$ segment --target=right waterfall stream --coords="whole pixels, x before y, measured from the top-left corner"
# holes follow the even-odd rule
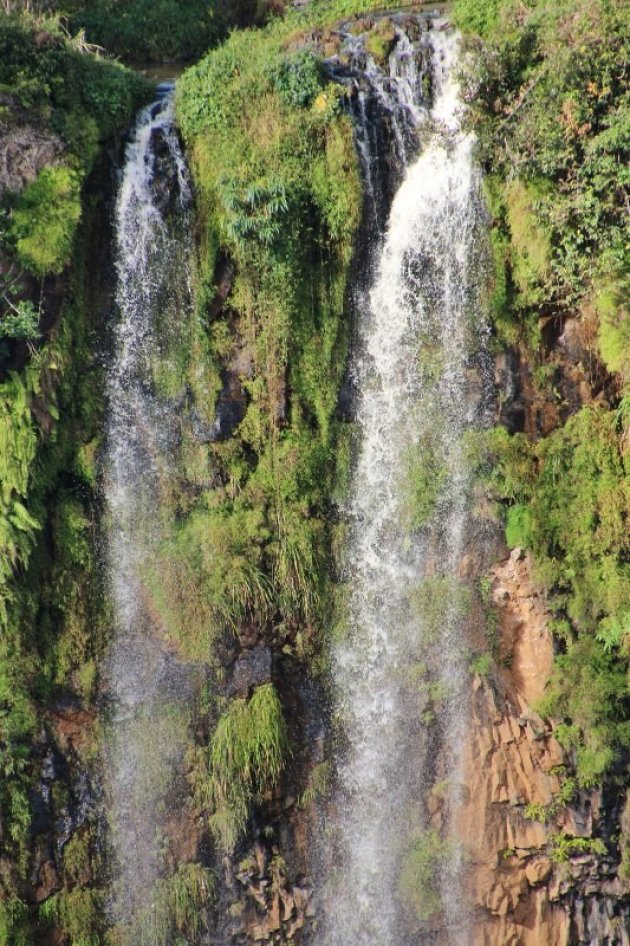
[[[433,18],[411,36],[400,27],[386,70],[379,69],[356,37],[348,37],[356,132],[368,192],[367,229],[371,231],[371,267],[365,290],[358,293],[355,342],[352,365],[359,444],[347,509],[349,533],[343,569],[349,597],[343,640],[333,646],[333,681],[337,732],[337,785],[325,855],[328,882],[320,943],[329,946],[401,946],[413,943],[463,946],[470,940],[463,887],[464,859],[457,842],[455,822],[461,786],[470,676],[470,563],[475,525],[468,457],[471,432],[490,424],[492,396],[484,306],[487,265],[487,224],[472,136],[462,128],[462,105],[457,80],[460,40],[444,22]],[[375,133],[375,116],[380,116],[382,134]],[[389,154],[377,153],[388,140]]]

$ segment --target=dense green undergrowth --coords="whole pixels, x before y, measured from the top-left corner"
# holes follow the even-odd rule
[[[336,452],[345,430],[335,414],[347,343],[346,290],[362,195],[350,121],[341,103],[341,91],[321,72],[315,51],[297,40],[313,18],[337,14],[336,6],[320,4],[305,16],[288,17],[258,32],[242,31],[187,72],[178,84],[177,109],[198,190],[202,248],[198,276],[201,319],[213,297],[215,273],[229,258],[236,273],[229,302],[208,327],[214,363],[224,366],[239,355],[252,365],[244,379],[247,408],[232,439],[206,448],[205,467],[188,471],[207,481],[209,468],[218,473],[220,485],[183,508],[171,539],[166,541],[163,574],[188,574],[196,592],[185,608],[185,636],[188,648],[198,635],[207,644],[209,634],[238,633],[252,624],[265,639],[284,642],[285,651],[303,656],[317,650],[330,608],[330,527],[326,516],[335,478]],[[237,703],[223,716],[214,739],[210,772],[215,787],[212,825],[221,844],[231,847],[243,828],[248,798],[264,790],[244,771],[238,779],[222,781],[215,750],[224,728],[236,719]],[[278,760],[271,769],[279,775]]]
[[[82,211],[81,189],[106,141],[125,128],[146,91],[143,79],[116,63],[100,59],[77,47],[53,19],[40,21],[24,15],[8,16],[0,13],[0,92],[4,104],[0,105],[0,120],[7,135],[26,127],[25,136],[51,143],[54,162],[40,167],[37,178],[18,191],[0,190],[0,251],[5,262],[0,275],[0,358],[6,358],[17,338],[33,344],[39,339],[39,323],[43,310],[40,294],[31,291],[31,298],[24,298],[24,274],[37,280],[60,274],[70,262],[75,235]]]
[[[578,338],[595,340],[591,347],[612,374],[597,402],[570,407],[560,402],[557,426],[543,438],[500,430],[493,434],[494,493],[504,504],[508,545],[532,549],[538,581],[548,590],[559,654],[541,711],[564,721],[558,732],[564,744],[575,751],[577,778],[582,785],[594,785],[608,772],[619,772],[630,743],[628,668],[630,653],[630,485],[628,465],[628,345],[630,329],[627,306],[628,268],[628,155],[630,116],[626,73],[628,57],[627,8],[620,0],[488,0],[484,3],[457,0],[454,17],[467,34],[470,57],[465,76],[473,125],[479,137],[481,157],[487,171],[486,190],[493,221],[491,236],[496,266],[492,302],[497,345],[519,348],[523,360],[533,367],[534,396],[557,403],[560,397],[551,380],[564,369],[558,355],[542,341],[541,328],[548,316],[576,321]],[[580,365],[586,388],[594,376],[586,349]]]
[[[99,298],[93,269],[100,250],[98,207],[84,186],[102,151],[126,126],[145,93],[145,82],[119,66],[81,52],[51,23],[18,16],[0,16],[0,89],[4,103],[0,119],[7,134],[27,126],[28,134],[55,141],[56,163],[43,166],[37,178],[18,193],[3,192],[0,230],[2,309],[0,316],[0,676],[0,943],[4,946],[28,946],[40,921],[22,900],[33,867],[32,856],[54,823],[73,802],[73,780],[97,748],[87,722],[84,741],[70,768],[59,771],[49,797],[46,826],[33,820],[34,806],[43,805],[37,793],[45,746],[55,746],[62,753],[53,719],[58,704],[89,710],[95,695],[97,664],[104,644],[107,612],[96,551],[96,454],[102,423],[102,378],[96,359]],[[85,825],[81,838],[74,834],[60,857],[59,892],[50,907],[48,920],[63,921],[72,943],[94,942],[104,893],[90,887],[96,853]],[[50,278],[65,273],[52,294]],[[15,346],[26,341],[30,348],[20,356]],[[75,855],[80,845],[85,854],[79,867]]]

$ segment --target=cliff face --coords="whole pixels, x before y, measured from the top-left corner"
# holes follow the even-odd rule
[[[550,616],[544,596],[532,578],[532,559],[517,549],[492,570],[492,596],[500,619],[500,667],[491,681],[474,678],[471,723],[466,751],[466,800],[460,813],[461,838],[469,855],[468,884],[475,915],[474,943],[479,946],[540,946],[594,943],[621,946],[628,943],[630,912],[627,887],[618,876],[619,858],[615,845],[619,808],[602,790],[576,791],[563,803],[563,788],[571,761],[554,736],[554,725],[538,715],[533,707],[543,694],[553,666],[553,645],[549,628]],[[563,839],[571,839],[563,849]]]

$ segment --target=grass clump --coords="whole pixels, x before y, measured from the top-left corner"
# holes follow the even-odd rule
[[[209,930],[211,913],[216,901],[216,876],[212,871],[198,863],[190,862],[179,866],[176,872],[169,877],[160,879],[149,893],[151,902],[134,918],[133,929],[126,929],[123,936],[132,938],[135,946],[170,946],[174,944],[197,944],[201,936]]]
[[[550,858],[553,863],[566,863],[571,857],[582,854],[601,855],[606,855],[607,851],[605,843],[600,838],[592,838],[572,837],[563,832],[559,834],[552,835],[550,839]]]
[[[272,683],[257,688],[249,700],[239,699],[233,701],[219,721],[209,746],[209,784],[214,810],[210,818],[210,826],[220,846],[229,853],[233,850],[246,825],[251,803],[276,785],[282,773],[288,750],[287,729],[279,699]]]
[[[406,506],[407,516],[410,528],[414,530],[422,528],[434,511],[448,475],[448,467],[440,446],[430,434],[422,438],[421,442],[411,450],[407,460]]]
[[[398,896],[409,910],[423,923],[428,921],[440,913],[442,906],[439,888],[441,871],[445,868],[452,853],[451,845],[442,838],[436,829],[430,829],[414,842],[404,857],[403,864],[398,882]]]

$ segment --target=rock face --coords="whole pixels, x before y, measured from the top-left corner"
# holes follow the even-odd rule
[[[567,805],[561,802],[567,756],[555,737],[552,724],[543,721],[531,706],[542,694],[553,664],[553,647],[548,627],[549,617],[544,598],[532,582],[531,561],[517,550],[493,571],[492,593],[500,618],[500,655],[504,666],[490,683],[475,678],[472,697],[472,720],[467,747],[465,801],[459,817],[459,834],[469,857],[468,887],[474,914],[473,946],[573,946],[577,944],[624,946],[629,942],[630,901],[617,874],[618,859],[614,844],[604,843],[610,812],[599,791],[573,793]],[[562,837],[582,840],[563,857],[558,839]]]
[[[64,152],[64,145],[60,138],[49,132],[42,132],[27,124],[9,125],[0,122],[0,194],[6,190],[18,192],[29,183],[33,182],[42,168],[58,164]]]

